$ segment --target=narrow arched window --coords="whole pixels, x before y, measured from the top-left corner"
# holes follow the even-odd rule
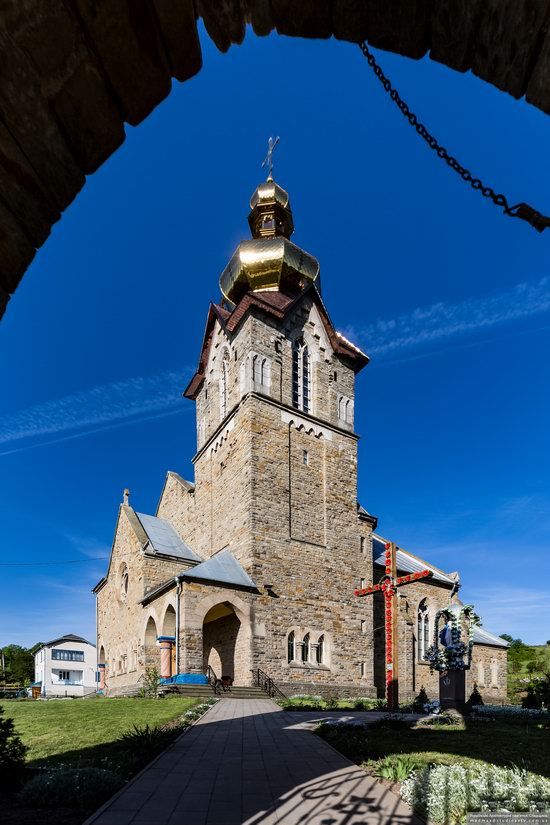
[[[308,347],[304,344],[303,339],[298,339],[294,342],[292,354],[292,404],[296,409],[300,409],[307,413],[311,411],[311,371],[310,356]]]
[[[325,642],[324,635],[321,635],[318,640],[316,655],[317,663],[322,665],[324,661],[324,652]]]
[[[287,647],[287,659],[289,663],[295,660],[295,635],[294,630],[288,634]]]
[[[310,408],[310,366],[309,351],[307,347],[304,347],[302,353],[302,408],[305,412],[309,412]]]
[[[310,635],[309,633],[304,636],[302,646],[302,662],[309,662],[310,642]]]
[[[252,381],[253,383],[259,380],[258,356],[258,355],[254,354],[252,358]]]
[[[260,382],[263,386],[264,385],[266,384],[267,372],[267,359],[263,358],[261,362],[260,373]]]
[[[228,378],[230,356],[228,350],[225,350],[223,355],[220,374],[220,415],[221,419],[226,418],[228,407],[228,387],[229,383]]]
[[[417,644],[418,650],[418,657],[419,661],[424,661],[427,652],[430,645],[430,640],[429,636],[430,630],[430,617],[426,600],[422,600],[419,605],[418,612]]]

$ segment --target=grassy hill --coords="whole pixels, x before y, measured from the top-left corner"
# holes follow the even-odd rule
[[[515,640],[509,648],[508,663],[508,693],[510,697],[517,700],[518,696],[525,692],[528,682],[538,677],[542,677],[544,673],[550,672],[550,645],[525,645],[519,640]]]

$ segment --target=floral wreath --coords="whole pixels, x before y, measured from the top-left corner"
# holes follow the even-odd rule
[[[439,610],[435,615],[434,641],[425,654],[424,658],[429,662],[431,670],[435,670],[440,672],[448,670],[465,670],[470,668],[471,664],[474,631],[476,627],[481,625],[480,617],[475,613],[472,605],[464,605],[457,613],[448,607]],[[439,626],[441,617],[450,624],[451,634],[451,643],[442,649],[439,646]],[[466,643],[461,640],[461,618],[468,619],[468,638]]]

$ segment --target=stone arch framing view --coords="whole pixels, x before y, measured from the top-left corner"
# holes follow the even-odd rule
[[[342,0],[305,0],[297,4],[252,0],[237,4],[218,4],[189,0],[138,0],[130,4],[93,4],[82,0],[69,4],[54,0],[46,5],[33,0],[22,8],[18,0],[4,3],[1,39],[4,73],[11,80],[0,88],[0,179],[3,191],[0,206],[0,315],[50,230],[84,185],[86,176],[96,171],[125,140],[124,124],[139,125],[170,92],[172,79],[184,82],[200,71],[203,62],[196,21],[202,17],[207,33],[222,52],[243,41],[247,24],[261,37],[275,29],[279,34],[307,38],[335,38],[355,43],[366,39],[370,45],[416,59],[429,56],[460,72],[471,71],[489,83],[550,113],[550,34],[544,3],[534,9],[523,3],[482,6],[479,14],[471,14],[468,6],[440,1],[431,4],[381,0],[352,4]]]

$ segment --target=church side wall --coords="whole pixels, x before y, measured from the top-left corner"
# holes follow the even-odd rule
[[[507,666],[508,652],[507,648],[478,644],[474,644],[471,669],[466,674],[466,697],[468,699],[476,683],[485,704],[507,703]]]
[[[156,636],[165,633],[165,616],[168,605],[175,604],[173,593],[164,594],[151,605],[143,607],[139,602],[148,590],[169,579],[182,569],[181,562],[165,560],[143,554],[140,542],[131,526],[123,508],[121,508],[112,554],[108,579],[97,595],[98,647],[98,661],[104,650],[106,692],[109,696],[135,692],[139,687],[146,667],[160,668],[160,651],[156,643]],[[128,570],[128,588],[124,598],[121,589],[121,575],[123,570]],[[152,620],[147,633],[148,619]]]

